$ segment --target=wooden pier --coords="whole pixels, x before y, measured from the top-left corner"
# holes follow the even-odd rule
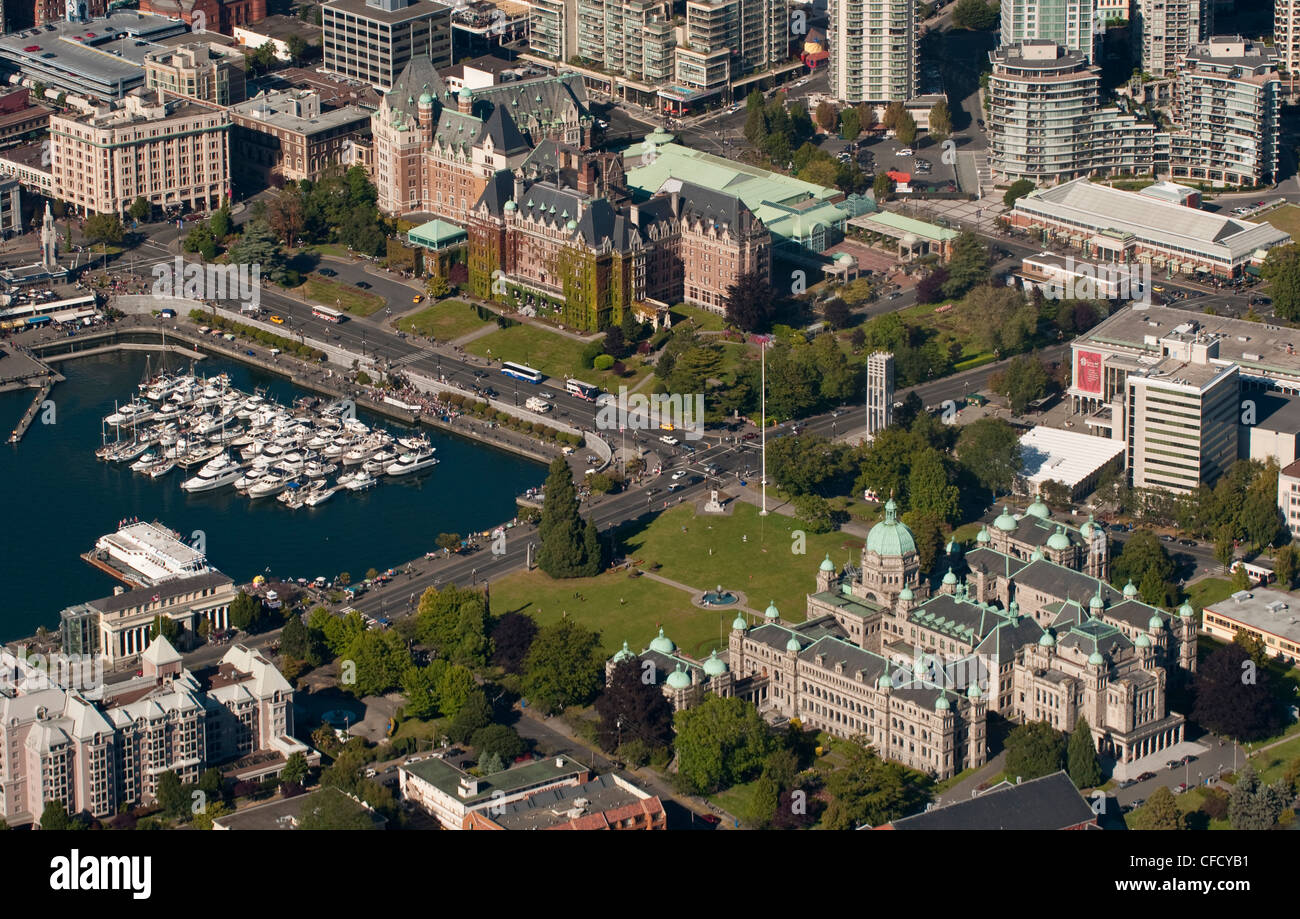
[[[10,436],[8,442],[12,444],[17,443],[22,439],[30,426],[41,412],[42,408],[56,381],[53,377],[47,377],[40,385],[31,405],[22,417]]]

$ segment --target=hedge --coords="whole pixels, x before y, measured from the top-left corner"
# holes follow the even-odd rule
[[[190,312],[190,319],[198,323],[204,324],[271,347],[279,348],[282,352],[317,361],[323,360],[326,356],[324,351],[256,327],[246,325],[196,309]]]

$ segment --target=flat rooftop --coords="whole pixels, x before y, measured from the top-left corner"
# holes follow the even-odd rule
[[[1292,642],[1300,643],[1300,598],[1293,594],[1265,588],[1253,588],[1246,591],[1241,591],[1224,600],[1205,607],[1205,612],[1212,613],[1234,620],[1260,632],[1284,638]]]
[[[549,789],[515,802],[503,806],[501,813],[492,815],[491,819],[503,828],[511,830],[532,830],[553,828],[572,824],[574,828],[604,828],[607,824],[607,818],[622,819],[620,814],[608,815],[612,811],[620,812],[626,809],[631,813],[639,813],[646,804],[651,804],[654,811],[662,810],[662,805],[648,793],[634,791],[615,780],[614,776],[606,774],[582,784]]]
[[[1300,397],[1270,392],[1251,393],[1249,398],[1255,403],[1256,421],[1253,428],[1293,435],[1300,431]]]
[[[293,106],[294,98],[301,94],[303,90],[289,90],[275,93],[263,93],[247,101],[230,106],[231,115],[238,115],[286,131],[308,135],[344,127],[357,122],[369,122],[371,113],[357,106],[351,105],[323,111],[313,116],[302,116],[295,113]]]
[[[1300,379],[1300,330],[1225,316],[1214,316],[1158,305],[1140,308],[1130,305],[1120,309],[1076,340],[1075,347],[1086,348],[1090,344],[1132,354],[1138,362],[1154,365],[1162,358],[1159,339],[1175,334],[1195,334],[1218,343],[1218,362],[1239,364],[1244,374],[1268,378],[1280,376]],[[1194,330],[1175,333],[1179,329],[1184,329],[1194,323]]]
[[[445,14],[450,20],[450,7],[432,0],[416,0],[408,6],[390,12],[367,4],[364,0],[334,0],[323,5],[322,10],[348,14],[383,23],[392,24],[437,14]]]
[[[432,758],[400,767],[404,771],[433,785],[444,794],[460,801],[468,807],[492,798],[494,793],[498,791],[508,795],[522,789],[584,774],[588,769],[580,763],[565,757],[551,757],[512,767],[502,772],[474,779],[478,782],[477,793],[470,797],[461,797],[458,793],[460,779],[472,776],[442,759]]]
[[[1072,489],[1125,452],[1125,442],[1076,432],[1037,425],[1020,438],[1023,465],[1022,475],[1029,483],[1040,484],[1049,481],[1059,481]]]

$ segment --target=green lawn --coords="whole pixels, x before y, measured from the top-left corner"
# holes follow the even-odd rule
[[[805,618],[806,594],[814,590],[818,566],[828,551],[837,566],[860,560],[861,539],[837,532],[822,535],[806,534],[805,555],[794,554],[792,532],[800,527],[798,520],[777,514],[760,517],[756,507],[737,501],[730,516],[696,516],[693,506],[680,506],[661,514],[649,525],[635,525],[620,532],[620,538],[627,555],[648,565],[654,561],[662,564],[659,575],[704,589],[720,585],[745,592],[753,609],[762,611],[773,600],[785,619],[797,622]]]
[[[1274,227],[1290,234],[1296,239],[1300,239],[1300,208],[1292,204],[1288,204],[1270,211],[1258,218]]]
[[[756,780],[751,782],[735,785],[710,796],[706,796],[706,800],[739,819],[744,820],[744,815],[749,812],[750,807],[757,784]]]
[[[1270,749],[1251,756],[1249,760],[1259,774],[1262,781],[1267,784],[1281,778],[1286,769],[1288,763],[1300,756],[1300,735],[1288,741]]]
[[[1198,811],[1205,796],[1205,787],[1199,786],[1180,794],[1175,794],[1174,798],[1180,810],[1185,814],[1192,814]],[[1229,830],[1230,826],[1227,820],[1209,820],[1203,815],[1192,819],[1209,824],[1207,825],[1192,824],[1192,828],[1200,828],[1212,830]],[[1146,805],[1123,815],[1126,825],[1131,829],[1139,825],[1138,817],[1144,812]]]
[[[566,616],[601,633],[603,649],[611,656],[626,640],[635,651],[642,651],[655,636],[659,627],[689,656],[700,658],[715,648],[722,647],[734,616],[732,612],[711,612],[695,607],[685,592],[645,577],[631,579],[626,572],[607,572],[597,577],[556,581],[539,570],[512,575],[492,583],[491,598],[494,616],[509,612],[524,612],[543,625],[555,622]]]
[[[726,325],[724,317],[705,309],[684,304],[680,304],[672,308],[671,315],[674,328],[683,320],[692,320],[698,329],[705,331],[722,331]]]
[[[631,389],[642,378],[652,371],[637,358],[625,359],[628,374],[620,378],[609,372],[599,372],[581,367],[581,354],[586,346],[584,342],[534,325],[522,324],[495,331],[476,339],[465,346],[465,350],[482,357],[519,362],[536,369],[559,382],[572,377],[596,384],[616,394],[620,385]]]
[[[437,719],[426,721],[414,719],[408,719],[401,723],[392,738],[394,742],[406,737],[413,737],[421,742],[419,749],[432,748],[445,732],[443,720]]]
[[[400,319],[395,325],[400,330],[443,341],[451,341],[473,332],[490,322],[479,317],[475,308],[459,300],[444,300],[412,315]]]
[[[369,316],[385,306],[385,300],[380,296],[363,291],[353,286],[312,275],[298,288],[298,292],[307,299],[328,306],[336,306],[353,315],[360,316]]]
[[[1188,589],[1188,599],[1195,610],[1199,612],[1206,606],[1226,599],[1234,592],[1230,581],[1226,579],[1209,577],[1195,582]]]

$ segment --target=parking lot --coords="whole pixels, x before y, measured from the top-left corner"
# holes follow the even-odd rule
[[[894,138],[886,138],[861,142],[854,153],[865,172],[876,173],[894,171],[908,174],[911,180],[909,184],[913,189],[945,191],[951,182],[951,190],[956,191],[956,163],[943,163],[943,148],[923,135],[909,148]]]

